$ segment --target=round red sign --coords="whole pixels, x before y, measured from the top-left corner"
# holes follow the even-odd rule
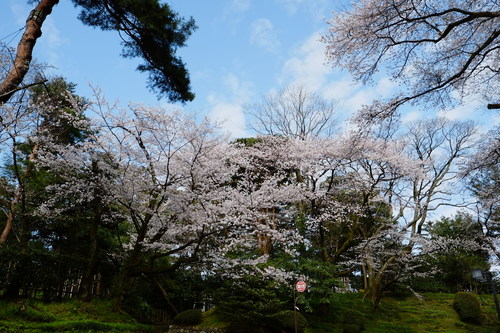
[[[298,292],[302,292],[306,290],[307,286],[306,282],[304,281],[298,281],[296,284],[296,289]]]

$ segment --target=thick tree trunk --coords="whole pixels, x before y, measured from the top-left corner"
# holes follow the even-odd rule
[[[146,229],[142,228],[139,233],[133,249],[129,257],[125,261],[116,278],[112,290],[112,311],[117,312],[121,312],[123,302],[129,290],[132,286],[137,275],[137,268],[142,263],[144,258],[143,253],[143,248],[141,244],[145,237],[146,233]]]
[[[112,291],[112,312],[121,312],[123,303],[126,297],[128,292],[132,286],[135,280],[134,275],[134,267],[142,262],[142,256],[140,251],[134,251],[131,256],[126,262],[119,272],[114,282],[114,285]]]
[[[0,105],[6,103],[11,97],[20,85],[29,69],[32,58],[32,53],[37,40],[42,35],[41,27],[46,17],[51,13],[53,8],[60,0],[41,0],[35,8],[30,14],[26,22],[26,26],[25,31],[18,45],[15,59],[13,64],[6,76],[0,84]]]

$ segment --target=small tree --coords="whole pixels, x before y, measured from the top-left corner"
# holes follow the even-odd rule
[[[469,289],[472,283],[471,270],[480,267],[488,271],[489,265],[488,261],[489,255],[483,234],[482,228],[480,224],[473,220],[472,216],[463,212],[459,212],[452,218],[443,217],[439,220],[434,222],[429,222],[425,229],[431,238],[437,242],[441,242],[445,243],[448,240],[454,240],[458,244],[468,244],[468,246],[457,247],[452,249],[446,248],[439,249],[429,257],[431,267],[437,267],[437,273],[428,277],[434,283],[441,284],[449,292],[455,293],[460,290]]]

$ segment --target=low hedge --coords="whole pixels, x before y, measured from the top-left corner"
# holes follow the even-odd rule
[[[303,333],[308,325],[307,319],[299,312],[289,311],[284,311],[272,317],[270,321],[270,326],[273,330],[273,332],[295,332],[295,319],[297,324],[297,333]]]
[[[461,321],[471,323],[477,324],[481,324],[482,320],[482,316],[480,302],[478,296],[472,293],[466,292],[457,292],[454,297],[453,307],[458,314]]]
[[[202,311],[199,309],[190,309],[185,311],[181,312],[174,317],[174,322],[176,325],[185,326],[191,326],[200,324],[202,320]]]

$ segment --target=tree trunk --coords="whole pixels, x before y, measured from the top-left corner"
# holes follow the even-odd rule
[[[172,302],[170,300],[167,293],[163,287],[160,282],[156,277],[153,276],[149,278],[155,283],[155,284],[159,289],[163,297],[167,303],[168,305],[173,311],[176,315],[180,313],[179,312]]]
[[[93,219],[89,229],[90,251],[90,258],[83,276],[82,283],[82,287],[78,295],[85,301],[90,301],[92,296],[92,290],[93,278],[97,270],[99,253],[98,240],[98,229],[101,222],[102,214],[103,209],[99,184],[94,184],[94,195],[92,203],[93,213]],[[92,175],[95,176],[99,175],[99,170],[97,161],[92,161]]]
[[[89,233],[90,243],[90,257],[85,271],[82,278],[82,282],[81,287],[79,291],[79,295],[83,300],[87,302],[91,301],[92,293],[92,288],[93,280],[96,270],[98,262],[98,247],[97,232],[98,226],[95,220],[96,218],[94,216],[94,220],[91,224]]]
[[[58,0],[41,0],[35,8],[30,14],[26,22],[26,26],[25,31],[18,45],[16,56],[12,65],[4,79],[0,84],[0,105],[6,103],[11,97],[20,85],[29,69],[32,58],[32,53],[37,40],[42,34],[41,28],[46,16],[50,15],[54,6],[60,1]]]
[[[145,232],[139,234],[139,236],[134,245],[134,249],[132,251],[130,255],[125,261],[118,274],[115,280],[114,285],[112,289],[112,311],[116,312],[120,312],[122,308],[123,301],[129,289],[131,288],[134,281],[135,280],[134,275],[136,275],[137,267],[141,264],[143,260],[143,256],[141,242],[144,240]]]

